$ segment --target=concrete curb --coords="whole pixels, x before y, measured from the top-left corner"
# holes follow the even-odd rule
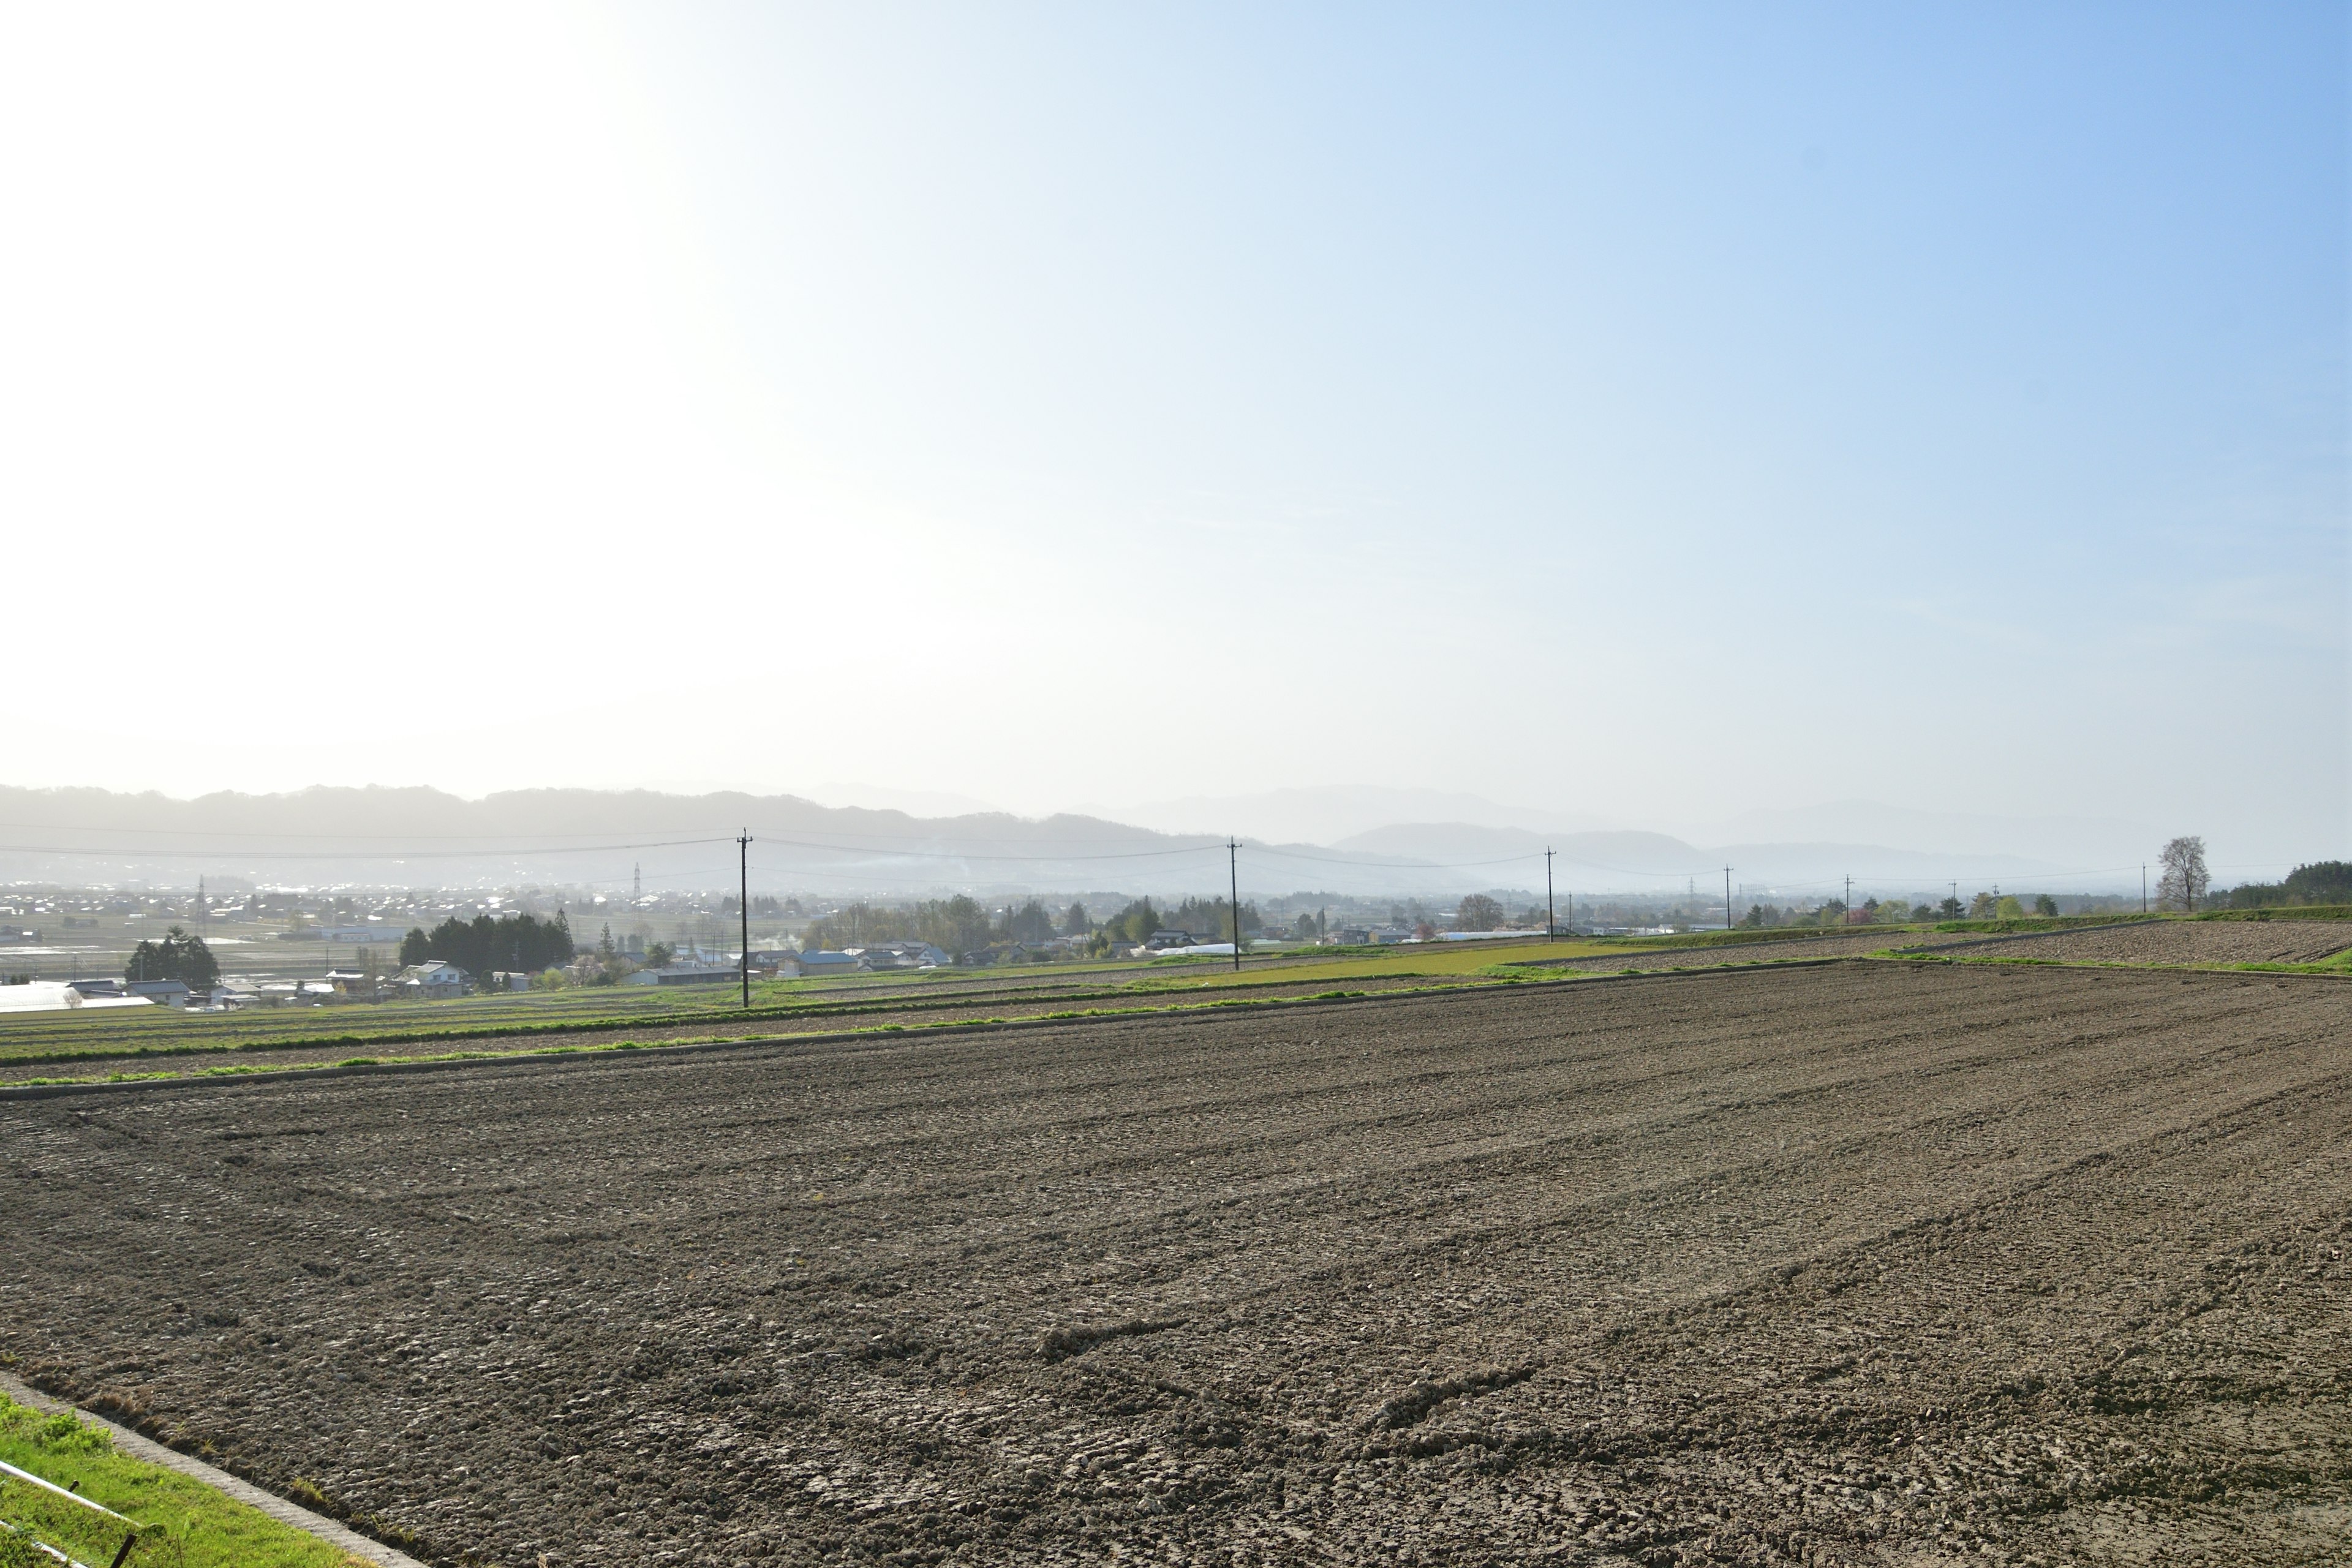
[[[194,1458],[182,1454],[104,1417],[43,1394],[5,1373],[0,1373],[0,1390],[16,1403],[52,1414],[70,1411],[82,1421],[108,1429],[119,1451],[194,1479],[287,1525],[308,1533],[380,1568],[427,1568],[420,1562]]]

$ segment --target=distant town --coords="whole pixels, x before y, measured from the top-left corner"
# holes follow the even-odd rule
[[[40,987],[50,1006],[158,1005],[203,1010],[441,1001],[486,994],[614,986],[688,987],[872,973],[1217,956],[1310,947],[1378,947],[1542,935],[1626,935],[2137,913],[2150,906],[2126,895],[2020,895],[1950,885],[1940,899],[1886,896],[1712,901],[1694,884],[1681,898],[1637,895],[1555,900],[1516,889],[1468,894],[1451,905],[1305,892],[1242,901],[1237,929],[1231,900],[1211,895],[1157,902],[1110,889],[1071,899],[1013,898],[814,902],[803,897],[754,895],[747,914],[736,893],[526,887],[498,891],[205,886],[177,891],[55,887],[0,889],[0,982]],[[2331,862],[2301,868],[2281,883],[2164,891],[2157,905],[2250,908],[2352,899],[2352,873]],[[27,993],[7,1005],[41,1005]]]

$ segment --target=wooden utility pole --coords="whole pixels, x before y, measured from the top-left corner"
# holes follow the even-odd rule
[[[750,1006],[748,920],[749,910],[748,890],[748,845],[751,838],[746,828],[739,839],[739,914],[740,918],[741,950],[740,959],[742,1007],[748,1011]]]
[[[1556,941],[1557,925],[1553,885],[1553,859],[1555,852],[1549,845],[1544,852],[1547,868],[1547,942]]]
[[[1237,973],[1242,966],[1242,939],[1241,911],[1238,898],[1237,866],[1237,839],[1229,838],[1229,886],[1231,903],[1234,951],[1234,969]]]
[[[1726,879],[1726,931],[1733,930],[1734,922],[1732,908],[1731,874],[1733,868],[1727,865],[1724,868]]]

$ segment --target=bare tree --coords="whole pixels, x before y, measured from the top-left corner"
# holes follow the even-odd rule
[[[1505,910],[1496,900],[1486,895],[1475,893],[1463,898],[1457,909],[1454,929],[1465,931],[1485,931],[1501,929],[1507,918]]]
[[[2207,892],[2210,883],[2201,837],[2178,837],[2165,844],[2159,858],[2163,868],[2157,893],[2160,908],[2178,908],[2192,912]]]

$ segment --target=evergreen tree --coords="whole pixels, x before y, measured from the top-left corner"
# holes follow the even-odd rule
[[[141,941],[126,965],[125,976],[128,981],[178,981],[187,985],[192,992],[207,991],[218,983],[220,968],[202,938],[188,935],[180,926],[172,926],[161,942]]]

